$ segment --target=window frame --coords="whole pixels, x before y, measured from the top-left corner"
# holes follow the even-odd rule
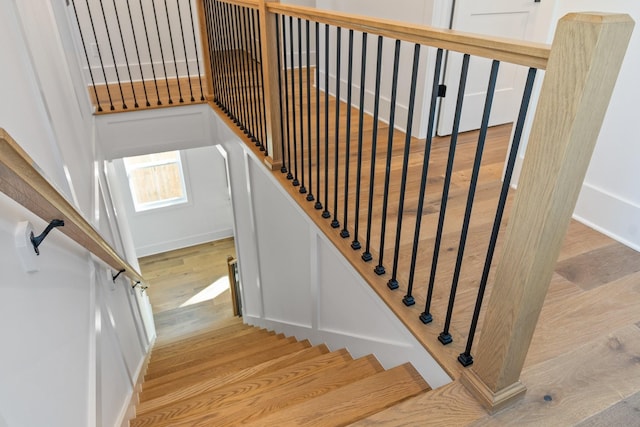
[[[186,160],[181,150],[170,150],[162,153],[176,152],[177,156],[175,161],[165,159],[129,165],[126,158],[123,158],[123,163],[127,179],[132,202],[135,214],[138,214],[158,209],[167,208],[188,204],[190,203],[189,188],[187,177],[185,173],[185,168]],[[136,199],[136,195],[135,186],[131,177],[131,172],[137,170],[171,164],[177,164],[181,180],[183,197],[179,197],[144,203],[139,203]],[[160,154],[158,153],[150,153],[153,154]],[[132,157],[139,157],[137,156],[129,156]]]

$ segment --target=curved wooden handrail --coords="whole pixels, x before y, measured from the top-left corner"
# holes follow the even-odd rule
[[[305,7],[266,2],[267,12],[286,15],[364,32],[386,36],[392,38],[450,50],[545,70],[549,55],[550,45],[462,32],[458,31],[411,24],[395,21]],[[247,0],[241,1],[222,0],[233,4],[248,3],[254,3]]]
[[[65,224],[59,230],[94,254],[117,272],[124,269],[124,274],[132,280],[144,282],[142,275],[125,261],[62,194],[45,178],[37,165],[19,145],[4,129],[0,128],[0,190],[47,222],[56,219],[64,220]]]

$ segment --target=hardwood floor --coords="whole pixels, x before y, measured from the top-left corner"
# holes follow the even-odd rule
[[[142,273],[149,283],[148,293],[153,308],[157,334],[156,345],[163,345],[188,336],[200,333],[233,317],[233,310],[228,282],[227,255],[235,256],[234,238],[229,238],[142,258],[139,260]],[[198,302],[198,297],[213,298]]]

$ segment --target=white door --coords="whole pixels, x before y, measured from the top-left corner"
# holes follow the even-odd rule
[[[540,12],[541,3],[534,0],[456,0],[454,8],[451,28],[456,30],[481,34],[533,41],[546,33],[549,23]],[[527,72],[527,68],[506,63],[501,63],[490,118],[490,126],[511,122],[516,118]],[[461,132],[480,128],[492,60],[471,56],[460,127]],[[437,129],[438,135],[450,135],[452,129],[462,62],[462,54],[450,52],[447,59],[444,83],[447,87],[446,96],[442,98]],[[545,0],[550,3],[554,0]]]

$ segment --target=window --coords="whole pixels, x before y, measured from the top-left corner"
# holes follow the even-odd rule
[[[180,152],[176,151],[166,152],[125,158],[123,159],[136,212],[179,204],[187,203],[187,195],[182,167]]]

